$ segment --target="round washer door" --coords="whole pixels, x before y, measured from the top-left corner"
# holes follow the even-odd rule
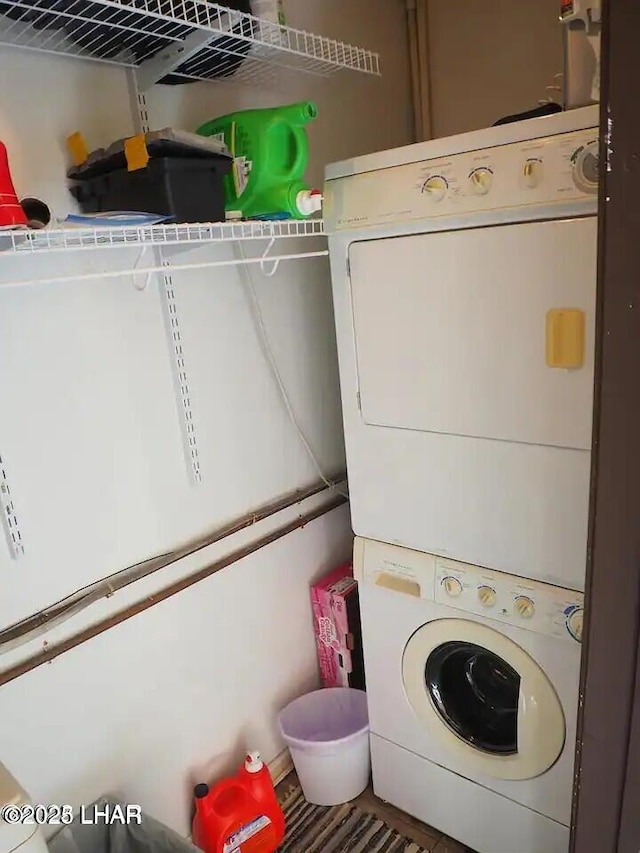
[[[551,683],[539,665],[517,644],[490,627],[463,619],[438,619],[424,625],[411,636],[405,648],[402,664],[404,688],[413,710],[432,736],[456,758],[464,762],[471,771],[506,780],[521,780],[536,777],[550,768],[561,754],[565,739],[565,719],[559,699]]]

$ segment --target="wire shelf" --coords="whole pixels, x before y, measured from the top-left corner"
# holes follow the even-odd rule
[[[191,80],[233,79],[245,82],[277,80],[284,69],[326,77],[344,68],[374,76],[380,74],[378,53],[289,27],[284,27],[205,0],[0,0],[0,44],[106,62],[126,67],[153,68],[155,79],[175,83]]]
[[[0,256],[15,253],[34,254],[48,252],[128,247],[166,246],[266,239],[324,236],[324,222],[321,218],[307,220],[247,221],[216,223],[175,224],[132,227],[47,229],[32,231],[10,231],[0,232]]]

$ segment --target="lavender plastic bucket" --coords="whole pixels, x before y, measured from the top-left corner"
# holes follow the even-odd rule
[[[295,700],[280,712],[278,719],[282,735],[289,749],[306,800],[313,804],[330,806],[344,803],[357,797],[367,786],[370,774],[369,729],[366,694],[362,691],[346,688],[329,688],[310,693]]]

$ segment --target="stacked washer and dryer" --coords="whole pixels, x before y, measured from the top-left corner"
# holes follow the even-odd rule
[[[328,167],[325,212],[329,235],[345,434],[355,544],[354,565],[359,582],[371,731],[373,783],[377,795],[482,853],[566,853],[569,845],[587,541],[593,394],[598,166],[598,112],[591,107],[380,153]]]

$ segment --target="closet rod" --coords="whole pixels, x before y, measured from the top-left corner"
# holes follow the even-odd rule
[[[85,587],[9,626],[0,631],[0,656],[46,633],[79,613],[96,602],[148,576],[247,528],[335,486],[346,478],[346,472],[342,471],[324,481],[318,481],[307,487],[296,489],[268,503],[255,508],[231,521],[169,551],[120,570]]]
[[[132,267],[116,270],[101,270],[83,274],[50,276],[38,278],[0,281],[0,288],[32,285],[53,284],[61,282],[73,282],[125,277],[150,276],[157,273],[166,273],[168,269],[172,272],[235,266],[243,264],[261,264],[312,258],[326,257],[329,253],[327,249],[318,251],[291,253],[265,257],[249,258],[241,260],[234,259],[172,264],[168,267],[164,265],[156,265],[140,268]]]
[[[346,503],[348,499],[343,496],[339,496],[311,511],[257,539],[243,547],[235,550],[209,565],[149,596],[55,645],[50,646],[40,652],[0,673],[0,687],[38,667],[53,660],[68,651],[97,636],[182,591],[206,579],[223,569],[243,559]]]

